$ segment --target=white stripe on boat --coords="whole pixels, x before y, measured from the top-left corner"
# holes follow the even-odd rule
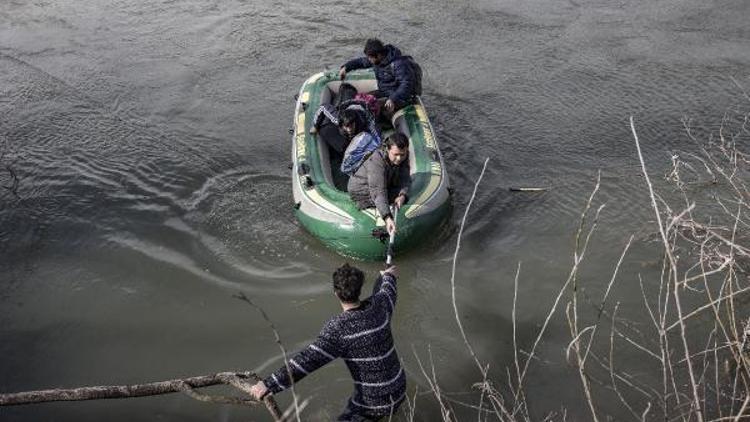
[[[351,215],[347,213],[343,210],[335,205],[330,201],[324,198],[317,189],[306,190],[303,188],[302,190],[308,197],[312,202],[325,210],[344,218],[350,220],[352,219]]]
[[[307,80],[304,84],[311,84],[315,82],[319,79],[324,76],[324,72],[320,72],[318,73],[313,75],[309,78]]]

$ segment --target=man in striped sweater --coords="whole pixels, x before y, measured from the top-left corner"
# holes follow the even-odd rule
[[[362,271],[345,263],[333,273],[333,289],[344,311],[330,319],[324,326],[317,339],[272,374],[252,387],[252,395],[258,400],[269,393],[277,393],[286,389],[312,372],[339,357],[344,360],[354,381],[354,391],[343,414],[339,416],[338,421],[376,421],[383,417],[392,415],[405,398],[406,382],[405,375],[394,346],[391,330],[391,321],[397,297],[397,269],[394,265],[381,272],[374,285],[372,296],[363,300],[359,299],[364,276]]]

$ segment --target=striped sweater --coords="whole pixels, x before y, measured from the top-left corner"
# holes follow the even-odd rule
[[[329,320],[324,326],[316,340],[289,360],[289,369],[284,365],[263,381],[271,392],[277,393],[291,386],[290,372],[295,383],[310,373],[339,357],[345,361],[353,379],[355,389],[348,406],[355,410],[360,409],[361,413],[373,415],[388,415],[402,402],[405,396],[406,383],[405,375],[395,348],[391,331],[391,318],[395,309],[397,294],[396,278],[387,272],[378,278],[374,286],[372,296],[362,301],[360,307],[345,311]]]

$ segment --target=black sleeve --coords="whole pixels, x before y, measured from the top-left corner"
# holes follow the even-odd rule
[[[372,67],[372,63],[365,57],[360,57],[347,61],[343,66],[347,73],[348,72],[353,70],[367,68]]]

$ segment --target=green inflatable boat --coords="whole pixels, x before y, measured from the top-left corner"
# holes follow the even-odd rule
[[[342,174],[330,164],[328,146],[316,136],[309,133],[314,115],[319,106],[333,101],[342,82],[338,77],[338,71],[314,74],[304,82],[297,97],[292,134],[292,182],[296,216],[303,226],[324,244],[344,256],[365,260],[383,259],[385,252],[384,243],[373,234],[373,230],[384,227],[384,222],[374,209],[359,210],[346,191],[336,188],[345,184],[334,182]],[[384,128],[383,139],[392,131],[403,132],[410,140],[409,162],[412,180],[408,202],[398,212],[395,251],[399,253],[423,244],[436,235],[448,216],[451,206],[448,177],[438,145],[421,99],[416,104],[405,107],[394,115],[391,128]],[[360,70],[348,73],[345,81],[355,86],[359,92],[370,92],[378,87],[372,70]]]

